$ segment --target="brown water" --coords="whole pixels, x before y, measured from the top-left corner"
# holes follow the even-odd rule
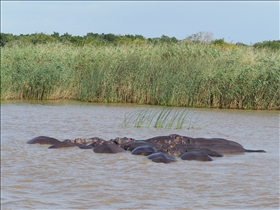
[[[143,109],[145,106],[125,105],[112,105],[92,104],[69,101],[61,102],[27,103],[17,102],[1,104],[1,209],[133,209],[137,208],[146,209],[279,209],[279,111],[250,111],[203,109],[190,109],[195,114],[199,114],[194,128],[188,129],[188,120],[182,130],[168,129],[142,128],[123,128],[119,127],[124,118],[124,114]],[[172,133],[194,137],[220,137],[240,142],[246,149],[264,149],[268,153],[247,153],[235,155],[226,155],[211,162],[187,161],[179,160],[172,164],[155,163],[149,160],[144,156],[134,156],[128,152],[121,154],[97,154],[90,150],[83,150],[78,148],[48,149],[48,145],[29,145],[25,143],[36,136],[45,135],[57,138],[61,140],[95,136],[108,139],[119,137],[132,137],[136,139],[144,139],[160,135],[168,135]]]

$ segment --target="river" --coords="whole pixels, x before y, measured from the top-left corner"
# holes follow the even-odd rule
[[[70,101],[24,102],[13,101],[1,103],[1,209],[175,209],[279,209],[279,111],[256,111],[213,109],[189,109],[197,119],[193,126],[189,128],[190,122],[186,121],[182,129],[151,128],[120,127],[126,113],[130,113],[147,108],[147,106],[124,104],[99,104]],[[247,149],[263,149],[268,153],[249,153],[229,155],[214,158],[212,162],[184,161],[178,158],[177,162],[168,164],[152,162],[145,157],[132,155],[128,152],[115,154],[97,154],[90,149],[84,150],[77,147],[58,149],[48,149],[49,145],[35,145],[25,144],[28,140],[41,135],[51,136],[60,140],[84,137],[99,137],[109,140],[118,137],[131,137],[137,139],[145,139],[161,135],[176,134],[194,137],[218,137],[236,141],[241,144]],[[162,109],[155,105],[153,109]]]

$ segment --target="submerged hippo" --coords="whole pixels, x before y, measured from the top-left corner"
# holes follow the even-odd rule
[[[91,145],[86,145],[83,144],[78,146],[80,149],[94,149],[95,147],[94,146],[90,144]]]
[[[158,137],[154,137],[152,138],[146,139],[147,142],[151,142],[159,144],[164,144],[171,143],[172,138],[169,136],[156,136]]]
[[[91,138],[85,139],[87,138],[81,139],[75,139],[75,143],[79,143],[80,144],[79,147],[81,149],[93,149],[95,147],[102,145],[104,143],[105,143],[109,142],[101,138],[97,137],[93,137]]]
[[[61,141],[57,139],[51,137],[43,136],[40,136],[36,137],[27,141],[27,144],[47,144],[52,145],[58,143],[62,142]]]
[[[114,154],[122,152],[125,152],[125,150],[117,145],[116,144],[107,142],[108,143],[103,143],[103,144],[94,148],[93,151],[96,153],[109,153]]]
[[[138,140],[134,142],[128,142],[122,145],[122,148],[126,150],[131,151],[140,146],[146,146],[144,145],[148,146],[155,147],[153,148],[159,149],[163,146],[161,145],[156,143],[144,141]]]
[[[193,138],[185,136],[183,136],[176,134],[170,134],[169,136],[173,139],[173,143],[178,144],[194,144],[190,142]]]
[[[114,139],[109,140],[112,142],[118,145],[123,148],[126,143],[127,143],[138,141],[132,138],[128,138],[126,137],[120,138],[118,137]]]
[[[242,147],[242,145],[234,141],[228,140],[221,138],[190,138],[188,142],[188,143],[192,144],[196,144],[200,146],[207,145],[212,145],[216,144],[223,145],[221,144],[225,145],[229,145]]]
[[[212,157],[223,157],[223,154],[220,152],[215,151],[205,148],[190,148],[189,150],[188,148],[186,152],[193,151],[199,151],[203,152],[208,155]]]
[[[178,161],[176,159],[176,158],[170,155],[162,153],[163,152],[156,152],[158,153],[154,153],[146,157],[149,159],[153,161],[153,162],[160,163],[169,163]]]
[[[212,145],[204,145],[200,147],[202,148],[206,148],[215,151],[225,154],[227,154],[242,153],[247,152],[261,152],[265,153],[265,151],[263,150],[250,150],[243,148],[243,146],[228,145],[222,144],[214,144]]]
[[[168,136],[159,136],[147,139],[146,141],[160,144],[184,144],[189,143],[189,138],[191,137],[182,136],[175,134],[171,134]]]
[[[200,150],[191,150],[189,151],[184,153],[179,157],[183,160],[189,160],[206,161],[212,161],[213,159],[209,156]]]
[[[63,141],[52,145],[53,146],[51,146],[47,148],[51,149],[65,148],[70,147],[79,146],[80,144],[73,143],[73,140],[71,140],[67,139]]]
[[[149,155],[157,152],[157,149],[148,145],[143,145],[145,146],[140,146],[136,148],[133,150],[132,150],[131,154],[134,155],[142,155],[147,156]]]
[[[106,142],[108,142],[102,139],[97,137],[92,137],[94,138],[77,138],[73,140],[71,140],[67,139],[61,142],[55,144],[49,147],[51,149],[55,148],[59,148],[72,147],[77,146],[82,149],[92,149],[97,146],[101,145]]]
[[[165,142],[169,143],[172,142],[176,144],[179,144],[176,142],[182,142],[182,144],[192,145],[192,146],[196,145],[196,148],[204,148],[212,150],[217,152],[224,153],[232,153],[253,152],[266,152],[263,150],[251,150],[243,148],[243,146],[237,142],[221,138],[193,138],[185,136],[181,136],[176,134],[170,134],[169,136],[170,140],[169,141],[165,140]],[[151,139],[157,139],[157,141],[161,140],[164,138],[155,137]],[[181,153],[177,151],[176,151],[175,153]],[[166,140],[168,138],[166,137],[165,137]]]
[[[191,144],[177,144],[171,143],[173,144],[162,144],[162,146],[159,150],[159,152],[165,153],[175,157],[178,157],[189,149],[194,149],[198,146],[197,145]]]

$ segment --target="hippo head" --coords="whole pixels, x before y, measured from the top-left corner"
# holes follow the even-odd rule
[[[66,139],[64,140],[63,141],[63,142],[68,143],[74,143],[74,140]]]

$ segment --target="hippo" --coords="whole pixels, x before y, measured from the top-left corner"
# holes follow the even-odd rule
[[[147,156],[149,155],[157,152],[157,149],[148,145],[143,145],[145,146],[140,146],[136,148],[133,150],[132,150],[131,154],[134,155],[142,155]]]
[[[188,143],[192,144],[196,144],[201,146],[206,145],[210,145],[217,144],[222,145],[220,144],[229,145],[235,146],[242,147],[242,145],[234,141],[224,139],[220,138],[190,138],[188,142]]]
[[[208,155],[212,157],[223,157],[223,154],[219,152],[215,151],[205,148],[190,148],[189,150],[188,148],[186,152],[193,151],[199,151],[203,152]]]
[[[114,154],[122,152],[125,152],[125,150],[117,145],[113,143],[107,142],[108,143],[103,143],[103,144],[94,148],[93,151],[96,153],[109,153]]]
[[[190,139],[192,139],[191,137],[176,135],[178,134],[171,134],[168,136],[159,136],[147,139],[146,141],[151,142],[157,143],[160,144],[173,144],[171,143],[180,144],[186,144],[190,143]]]
[[[177,144],[194,144],[190,142],[193,138],[185,136],[183,136],[176,134],[170,134],[169,136],[172,138],[174,143]]]
[[[134,142],[128,142],[122,145],[122,148],[126,150],[131,151],[140,146],[145,146],[145,145],[153,147],[157,149],[159,149],[163,146],[161,145],[156,143],[144,141],[138,140]]]
[[[253,152],[260,152],[265,153],[265,151],[263,150],[252,150],[244,149],[243,146],[228,145],[222,144],[215,144],[211,145],[203,145],[200,147],[198,148],[206,148],[215,151],[220,152],[224,154],[232,154],[236,153]]]
[[[61,141],[57,139],[51,137],[43,136],[40,136],[36,137],[27,141],[27,144],[47,144],[52,145],[58,143],[62,142]]]
[[[168,144],[164,143],[166,144],[162,144],[161,148],[157,150],[160,152],[171,155],[171,156],[178,157],[189,149],[193,149],[197,148],[197,145],[191,144],[176,144],[174,143]]]
[[[191,150],[189,151],[184,153],[179,157],[183,160],[190,160],[207,161],[213,161],[213,159],[211,157],[200,150]]]
[[[76,141],[74,142],[80,144],[79,148],[82,149],[93,149],[95,147],[102,145],[104,143],[105,143],[109,142],[101,138],[97,137],[91,137],[93,138],[90,138],[86,139],[88,138],[77,139],[73,140]]]
[[[171,143],[172,138],[169,136],[156,136],[158,137],[154,137],[152,138],[146,139],[147,142],[151,142],[160,144],[164,144]]]
[[[120,138],[118,137],[114,139],[109,140],[112,142],[118,145],[123,148],[123,147],[126,143],[138,141],[132,138],[126,138],[128,137]]]
[[[89,138],[92,140],[92,144],[91,145],[95,147],[98,146],[102,145],[103,143],[107,142],[107,141],[101,138],[97,137],[92,137],[94,138]]]
[[[234,141],[228,140],[221,138],[193,138],[185,136],[181,136],[176,134],[170,134],[169,136],[171,140],[167,141],[166,140],[164,141],[168,143],[172,142],[176,144],[179,144],[176,142],[181,142],[182,144],[197,145],[196,148],[203,148],[212,150],[216,152],[225,153],[232,153],[253,152],[266,152],[263,150],[252,150],[244,149],[242,145]],[[162,138],[163,137],[159,138],[161,140]],[[155,137],[156,139],[159,137]],[[178,153],[179,154],[177,150],[176,153]]]
[[[97,146],[101,145],[105,142],[108,142],[102,139],[97,137],[92,137],[94,138],[77,138],[73,140],[71,140],[67,139],[61,142],[55,144],[49,147],[49,149],[58,148],[72,147],[77,146],[82,149],[92,149]]]
[[[154,153],[146,157],[149,159],[153,161],[153,162],[160,163],[167,163],[165,164],[178,161],[176,159],[176,158],[170,155],[162,153],[163,152],[156,152],[158,153]]]
[[[94,146],[90,144],[91,145],[86,145],[83,144],[78,146],[80,149],[94,149],[95,147]]]
[[[48,149],[55,149],[62,148],[71,147],[78,146],[81,144],[73,143],[73,140],[72,140],[67,139],[63,141],[52,145],[53,146],[48,147]]]

